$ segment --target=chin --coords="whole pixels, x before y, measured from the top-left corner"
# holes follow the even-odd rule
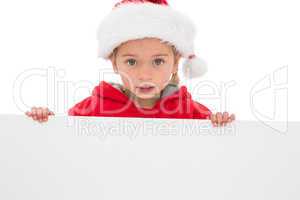
[[[157,93],[158,91],[154,89],[152,91],[144,92],[146,91],[141,91],[138,89],[137,88],[134,92],[136,97],[143,99],[149,99],[153,98],[158,97],[158,95],[161,93]]]
[[[145,99],[150,99],[156,97],[157,95],[153,93],[154,94],[135,94],[138,98]]]

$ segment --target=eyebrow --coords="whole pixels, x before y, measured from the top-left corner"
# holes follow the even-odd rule
[[[137,55],[133,54],[126,54],[122,55],[122,57],[137,57]],[[157,55],[153,55],[152,57],[165,56],[170,56],[167,54],[155,54]]]

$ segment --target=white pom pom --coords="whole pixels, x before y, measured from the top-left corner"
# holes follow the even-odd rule
[[[183,67],[182,66],[183,73],[185,77],[190,79],[199,77],[203,75],[207,72],[207,67],[206,62],[198,57],[194,57],[194,58],[184,60]]]

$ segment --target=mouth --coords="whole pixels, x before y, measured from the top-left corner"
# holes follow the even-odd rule
[[[152,91],[155,87],[150,85],[147,85],[143,86],[137,87],[138,91],[142,93],[148,93]]]

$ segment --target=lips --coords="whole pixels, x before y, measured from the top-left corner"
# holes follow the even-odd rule
[[[143,86],[137,87],[137,88],[139,91],[144,93],[152,91],[154,88],[154,86],[149,85],[145,85]]]
[[[155,88],[152,86],[142,86],[137,88],[144,89]]]

